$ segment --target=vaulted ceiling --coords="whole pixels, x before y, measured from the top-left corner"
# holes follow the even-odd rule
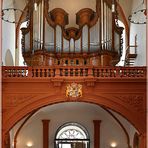
[[[49,0],[49,11],[53,10],[55,8],[63,8],[69,15],[69,26],[73,26],[76,27],[75,18],[75,14],[81,9],[86,8],[90,8],[94,10],[96,9],[96,0]],[[21,10],[25,10],[24,9],[28,2],[28,0],[3,0],[3,9],[5,8],[9,8],[11,7],[16,8]],[[133,2],[134,4],[134,0],[118,0],[127,18],[130,14],[131,12],[131,8]],[[16,14],[16,20],[19,20],[20,16],[20,14]],[[139,4],[140,2],[142,0],[139,0]]]

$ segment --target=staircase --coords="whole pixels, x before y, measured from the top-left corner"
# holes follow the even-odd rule
[[[131,66],[135,64],[135,60],[137,56],[137,35],[135,35],[135,45],[129,45],[126,50],[125,62],[125,66]]]
[[[136,57],[137,57],[137,45],[132,45],[134,46],[128,46],[127,50],[126,51],[125,62],[125,66],[130,66],[134,65]]]

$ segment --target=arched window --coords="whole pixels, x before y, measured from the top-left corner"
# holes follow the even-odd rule
[[[67,123],[63,125],[57,130],[57,132],[55,138],[55,148],[89,148],[89,145],[90,141],[88,133],[86,129],[81,125],[77,123]]]

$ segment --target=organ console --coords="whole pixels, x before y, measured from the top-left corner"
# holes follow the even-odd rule
[[[96,0],[96,9],[94,10],[90,8],[83,8],[76,13],[75,20],[76,24],[73,26],[69,26],[69,13],[62,8],[55,8],[50,11],[50,3],[53,1],[45,0],[36,0],[37,7],[36,12],[33,8],[34,4],[33,0],[28,2],[28,7],[27,12],[24,17],[28,17],[28,24],[26,28],[21,28],[22,34],[22,53],[25,61],[28,66],[41,66],[39,65],[47,66],[60,65],[67,66],[65,65],[80,66],[86,65],[101,66],[113,66],[118,63],[122,54],[122,34],[123,28],[118,26],[117,19],[116,0]]]

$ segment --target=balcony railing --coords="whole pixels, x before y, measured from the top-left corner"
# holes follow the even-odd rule
[[[65,66],[39,67],[28,67],[10,66],[3,66],[2,69],[2,75],[3,79],[8,78],[79,78],[101,78],[105,79],[110,78],[127,78],[131,79],[132,78],[146,78],[146,67],[102,67],[84,66]]]

